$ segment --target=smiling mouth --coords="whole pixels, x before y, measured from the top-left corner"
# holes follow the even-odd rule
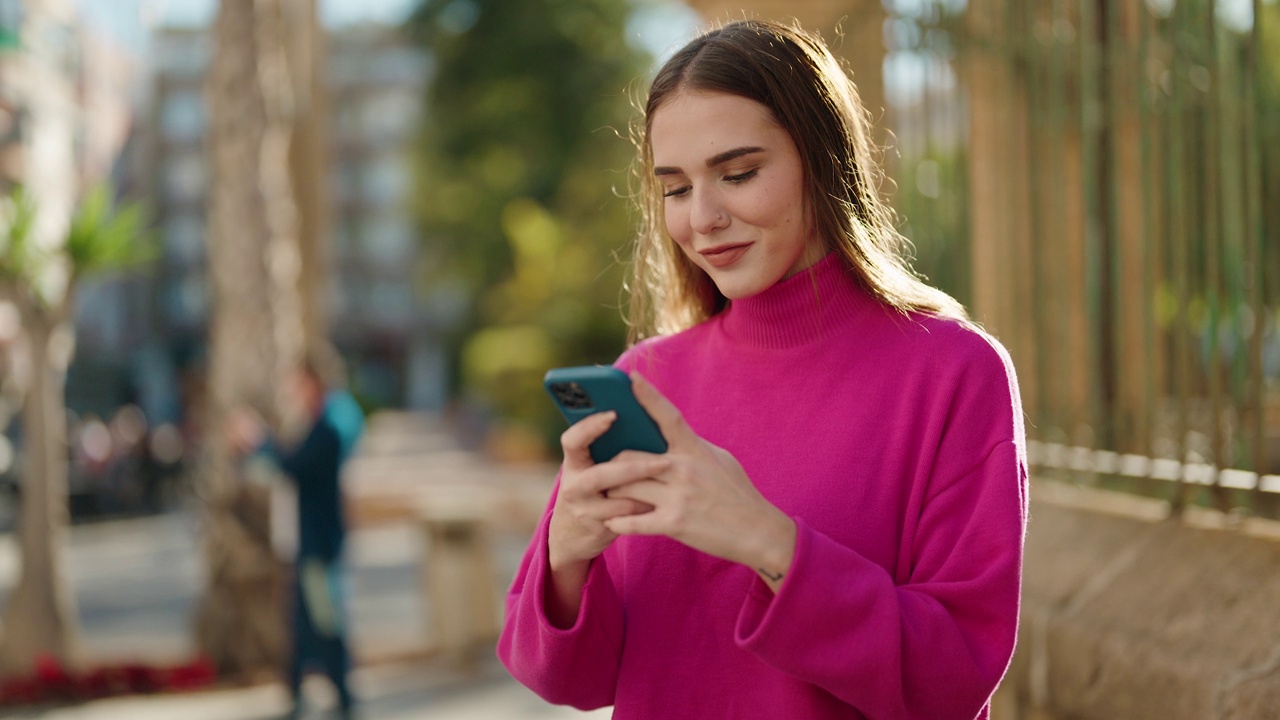
[[[717,268],[724,268],[734,263],[750,248],[751,243],[724,245],[699,251],[709,264]]]

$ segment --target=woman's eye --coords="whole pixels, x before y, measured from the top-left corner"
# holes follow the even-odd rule
[[[725,176],[724,180],[731,183],[740,183],[750,179],[756,175],[759,169],[753,169],[746,172],[739,174]]]
[[[686,195],[689,189],[687,185],[681,187],[668,189],[664,192],[663,196],[667,198]]]

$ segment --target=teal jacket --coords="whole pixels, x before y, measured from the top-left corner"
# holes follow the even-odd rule
[[[340,480],[342,467],[352,454],[364,428],[363,412],[349,393],[340,390],[330,392],[326,397],[323,409],[303,440],[291,450],[283,450],[273,445],[270,449],[281,469],[296,484],[298,503],[298,560],[316,558],[326,561],[335,560],[341,553],[345,536],[345,525]]]

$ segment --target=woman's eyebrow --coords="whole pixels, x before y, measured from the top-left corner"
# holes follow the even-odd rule
[[[765,151],[764,147],[754,146],[744,146],[725,151],[710,158],[706,161],[706,167],[711,168],[749,154]]]
[[[746,155],[765,151],[765,148],[757,146],[744,146],[735,148],[717,154],[706,160],[706,167],[712,168]],[[654,176],[674,175],[681,174],[680,168],[665,166],[654,167]]]

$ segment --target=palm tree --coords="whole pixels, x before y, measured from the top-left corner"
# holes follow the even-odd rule
[[[70,325],[77,285],[85,277],[134,267],[155,257],[155,246],[149,233],[144,232],[144,212],[139,204],[116,208],[109,186],[99,186],[86,195],[61,246],[54,251],[42,250],[32,238],[37,202],[19,186],[0,205],[0,292],[19,309],[29,367],[22,419],[25,464],[18,535],[22,561],[20,578],[4,614],[4,633],[0,640],[0,674],[27,673],[39,656],[51,656],[67,666],[76,664],[78,630],[73,600],[64,577],[61,550],[67,526],[67,479],[65,377],[74,347]]]
[[[290,150],[296,111],[285,33],[292,0],[224,0],[220,5],[215,28],[215,54],[209,80],[212,175],[207,246],[212,293],[207,436],[199,483],[206,510],[207,589],[196,618],[198,644],[223,674],[239,676],[283,666],[285,647],[283,565],[272,550],[268,491],[241,478],[227,437],[220,430],[235,407],[254,406],[286,436],[292,415],[281,379],[302,355],[304,340],[302,304],[300,293],[299,211],[290,174]]]

